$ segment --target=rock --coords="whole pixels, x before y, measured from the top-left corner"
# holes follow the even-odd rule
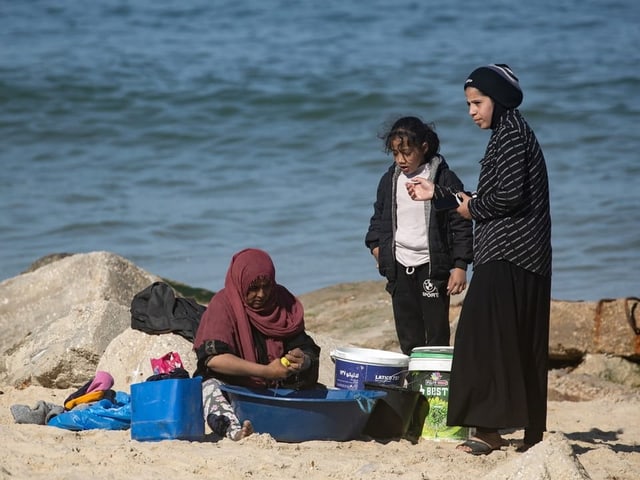
[[[94,370],[107,345],[130,324],[129,304],[135,294],[159,278],[142,270],[126,259],[107,252],[68,255],[0,283],[0,326],[4,334],[0,338],[0,350],[3,354],[0,376],[8,376],[7,381],[23,385],[32,383],[59,388],[70,386],[80,386],[95,373],[90,371],[92,365]]]
[[[583,466],[573,453],[572,448],[566,437],[558,432],[549,435],[541,442],[531,448],[515,460],[503,464],[481,478],[484,480],[493,480],[497,479],[506,480],[590,480],[591,478]]]
[[[113,302],[98,300],[92,302],[74,306],[66,313],[36,327],[17,345],[9,351],[4,364],[5,375],[3,380],[16,386],[26,386],[34,384],[50,388],[60,388],[79,387],[95,375],[96,365],[106,348],[115,336],[130,325],[130,314],[128,308]]]
[[[622,399],[640,396],[640,365],[622,358],[599,354],[587,354],[583,362],[575,368],[554,369],[549,372],[549,400],[564,401],[586,401],[606,397]]]
[[[327,334],[348,344],[352,344],[362,347],[399,351],[399,345],[397,339],[391,306],[391,300],[389,295],[384,289],[384,282],[342,283],[299,296],[305,310],[305,323],[307,328],[318,333]]]
[[[151,358],[159,358],[170,352],[178,352],[184,367],[190,375],[196,370],[197,360],[192,343],[183,337],[173,333],[157,335],[152,335],[130,328],[126,328],[114,338],[105,350],[97,365],[96,370],[107,371],[114,377],[114,389],[130,392],[130,384],[144,381],[153,374],[151,363]]]
[[[572,373],[593,376],[618,384],[625,385],[632,388],[636,388],[640,387],[640,365],[616,356],[597,354],[587,354],[583,361]]]
[[[582,302],[552,301],[551,306],[550,339],[549,343],[550,351],[550,358],[554,360],[579,361],[588,353],[606,353],[614,355],[640,359],[640,343],[634,329],[635,320],[631,319],[633,309],[640,303],[640,299],[630,297],[618,299],[603,299],[597,302]]]

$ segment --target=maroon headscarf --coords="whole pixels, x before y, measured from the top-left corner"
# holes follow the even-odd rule
[[[303,307],[299,300],[284,287],[275,282],[275,268],[271,258],[266,252],[258,249],[245,249],[234,255],[226,275],[224,288],[214,295],[203,316],[194,343],[196,347],[208,340],[218,340],[226,343],[236,351],[237,355],[249,361],[257,362],[257,357],[252,332],[252,326],[265,336],[268,357],[270,361],[284,354],[283,340],[304,331],[304,314]],[[246,295],[251,284],[260,277],[270,279],[273,285],[272,295],[263,309],[256,311],[246,304]]]

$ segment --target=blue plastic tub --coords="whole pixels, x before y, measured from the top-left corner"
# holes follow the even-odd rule
[[[348,441],[359,437],[378,399],[387,395],[384,391],[366,390],[317,389],[299,391],[288,389],[254,389],[224,384],[221,389],[226,393],[240,421],[251,420],[256,433],[269,433],[276,441],[287,442],[300,442],[314,440]]]
[[[198,441],[202,440],[204,436],[204,423],[202,397],[201,376],[189,379],[168,379],[131,384],[131,438],[140,441],[155,441],[171,439]]]

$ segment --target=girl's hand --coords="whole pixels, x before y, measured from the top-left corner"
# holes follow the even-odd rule
[[[452,295],[458,294],[463,292],[467,285],[466,278],[466,271],[460,268],[454,268],[451,272],[448,282],[447,289],[447,294]]]
[[[374,247],[371,251],[372,254],[376,261],[376,268],[379,268],[379,247]]]
[[[407,191],[409,195],[413,200],[420,201],[424,201],[431,200],[434,195],[434,186],[433,182],[421,177],[415,177],[409,182],[405,184]]]

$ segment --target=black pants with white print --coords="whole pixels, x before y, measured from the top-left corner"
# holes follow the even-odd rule
[[[392,304],[396,329],[401,349],[404,354],[410,355],[413,348],[427,346],[449,346],[450,338],[449,313],[450,298],[447,292],[448,279],[435,279],[429,278],[429,263],[416,267],[406,267],[397,263],[397,278],[392,295]]]

